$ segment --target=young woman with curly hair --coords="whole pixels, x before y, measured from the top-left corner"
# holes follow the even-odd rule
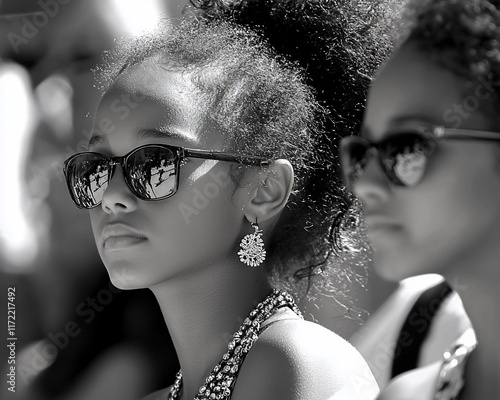
[[[330,181],[336,171],[326,127],[334,124],[351,128],[359,115],[369,62],[376,63],[375,46],[367,46],[376,12],[382,14],[383,8],[358,7],[358,25],[346,30],[356,8],[340,2],[319,1],[318,6],[347,13],[338,16],[337,36],[331,36],[321,50],[330,50],[339,64],[337,81],[328,82],[346,99],[334,104],[335,118],[328,116],[325,104],[319,103],[307,82],[307,71],[294,59],[238,20],[196,16],[174,27],[167,24],[152,34],[123,42],[109,55],[98,73],[104,96],[98,108],[88,152],[76,154],[65,162],[65,172],[71,197],[79,208],[89,209],[96,244],[113,283],[123,289],[149,288],[156,295],[174,343],[181,368],[172,387],[151,395],[150,399],[360,399],[372,399],[379,390],[363,358],[347,342],[323,327],[303,320],[291,294],[302,295],[313,285],[328,287],[330,274],[353,255],[350,250],[359,247],[356,229],[344,222],[351,214],[342,190]],[[339,39],[347,32],[359,34],[348,46]],[[346,282],[357,273],[346,269],[338,278]],[[294,15],[299,10],[284,2],[280,7]],[[347,102],[346,87],[351,89],[352,100]],[[360,22],[363,11],[368,18],[366,25]],[[325,12],[313,16],[318,19],[331,15]],[[346,48],[341,58],[334,49]]]
[[[397,280],[428,273],[440,273],[448,283],[439,282],[441,290],[427,309],[414,308],[408,316],[406,338],[400,335],[397,349],[412,366],[393,378],[382,394],[382,399],[476,399],[497,398],[500,391],[498,376],[500,353],[497,341],[500,330],[497,306],[500,300],[498,285],[500,277],[500,123],[498,109],[500,105],[500,2],[492,0],[414,0],[408,5],[407,30],[398,49],[380,71],[370,91],[361,136],[343,139],[342,160],[346,178],[356,196],[363,201],[369,238],[374,248],[374,264],[382,276]],[[404,306],[402,302],[390,301],[384,309],[385,317],[376,314],[378,339],[370,340],[375,347],[388,337],[395,337],[388,327]],[[375,361],[371,352],[370,366]],[[433,317],[439,320],[430,324]]]

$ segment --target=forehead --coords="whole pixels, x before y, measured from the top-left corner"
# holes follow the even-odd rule
[[[369,92],[366,112],[363,126],[365,135],[376,141],[381,139],[387,131],[401,123],[414,122],[421,122],[454,127],[482,129],[486,123],[484,116],[476,110],[468,110],[468,100],[466,94],[467,82],[462,78],[431,60],[429,55],[419,50],[415,44],[407,43],[392,55],[390,59],[377,76]]]
[[[205,110],[200,106],[202,94],[193,84],[190,75],[181,71],[167,68],[155,59],[148,59],[141,63],[127,68],[114,82],[105,94],[101,103],[109,103],[118,100],[122,100],[130,96],[136,97],[140,103],[142,99],[149,103],[164,107],[167,119],[169,113],[174,114],[190,114],[199,119]]]
[[[101,136],[106,142],[116,138],[119,133],[121,140],[141,130],[154,130],[160,132],[165,132],[174,137],[178,136],[192,142],[200,142],[201,132],[207,132],[206,127],[211,124],[207,121],[207,105],[202,94],[194,85],[189,75],[180,71],[170,70],[155,60],[146,60],[145,62],[127,68],[114,82],[106,92],[99,105],[94,123],[94,129],[93,136]]]
[[[196,92],[190,76],[185,70],[171,67],[162,62],[160,56],[145,59],[140,63],[129,66],[117,77],[107,92],[118,89],[129,92],[134,92],[143,94],[160,99],[164,98],[170,94],[176,96],[187,91]]]

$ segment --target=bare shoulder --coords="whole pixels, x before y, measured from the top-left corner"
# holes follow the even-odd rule
[[[412,370],[400,375],[391,381],[381,394],[378,400],[430,400],[434,398],[437,381],[441,365],[440,360],[431,364]],[[471,357],[466,368],[465,386],[459,398],[465,400],[492,399],[495,394],[500,392],[500,383],[498,380],[498,360],[496,364],[497,368],[493,367],[489,359],[491,352],[487,349],[483,349],[479,346],[471,355]]]
[[[370,370],[361,355],[346,341],[331,331],[317,324],[301,320],[290,319],[277,321],[261,334],[244,361],[232,396],[232,400],[248,400],[257,398],[261,400],[287,400],[304,399],[313,400],[328,399],[332,400],[351,399],[373,399],[379,391],[376,382]]]
[[[383,391],[377,400],[429,400],[433,399],[441,363],[440,360],[431,364],[415,369],[409,371],[399,375],[391,381]]]

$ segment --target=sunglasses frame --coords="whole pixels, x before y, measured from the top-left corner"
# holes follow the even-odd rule
[[[145,201],[155,201],[164,200],[171,197],[177,193],[179,185],[179,172],[184,160],[188,158],[194,158],[239,163],[245,165],[249,165],[265,167],[270,165],[271,160],[262,157],[252,156],[239,156],[221,152],[206,150],[202,150],[162,144],[148,144],[137,147],[126,154],[122,156],[113,156],[109,157],[97,152],[82,152],[75,154],[64,161],[63,166],[63,171],[68,189],[72,200],[78,208],[83,209],[90,210],[99,206],[102,204],[102,200],[92,207],[87,207],[79,205],[75,198],[73,187],[71,183],[71,178],[68,174],[70,163],[77,158],[82,156],[95,154],[106,159],[109,170],[108,183],[113,178],[116,166],[121,165],[125,181],[129,190],[138,198]],[[129,177],[127,166],[128,159],[135,153],[145,148],[152,148],[150,147],[162,148],[170,150],[174,156],[173,163],[175,170],[175,185],[173,190],[170,194],[156,198],[144,198],[134,189]]]
[[[385,164],[382,156],[383,152],[379,149],[381,145],[392,137],[396,137],[410,133],[420,135],[428,142],[430,148],[426,152],[427,157],[433,153],[438,143],[447,140],[470,140],[493,141],[500,141],[500,132],[461,128],[448,128],[441,125],[419,126],[408,124],[399,126],[388,133],[386,137],[379,142],[373,142],[361,136],[352,136],[344,137],[340,143],[339,150],[344,184],[352,191],[354,180],[351,178],[352,174],[352,169],[350,166],[350,156],[347,152],[347,147],[353,143],[363,143],[366,147],[365,157],[368,157],[365,167],[371,157],[376,154],[379,164],[384,172],[385,177],[391,184],[402,187],[412,187],[420,183],[424,176],[415,184],[409,185],[397,182],[391,171],[389,171]]]

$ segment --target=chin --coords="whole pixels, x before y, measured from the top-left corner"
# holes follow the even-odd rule
[[[111,281],[114,286],[120,289],[124,290],[128,290],[141,289],[147,287],[144,282],[141,281],[145,278],[140,274],[134,273],[130,268],[130,266],[126,266],[122,265],[118,266],[112,266],[108,264],[105,264],[107,270]]]
[[[379,251],[375,250],[373,256],[373,266],[378,276],[384,280],[391,282],[398,282],[409,277],[425,273],[422,269],[421,265],[415,263],[416,259],[414,257],[406,256],[406,257],[400,254],[386,254],[389,252]]]

